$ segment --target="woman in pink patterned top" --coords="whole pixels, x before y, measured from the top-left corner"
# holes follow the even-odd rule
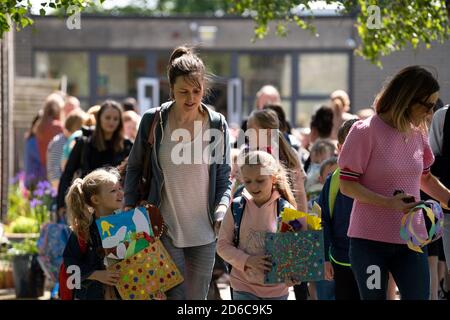
[[[350,260],[362,299],[386,299],[387,279],[388,271],[392,274],[401,294],[402,299],[429,299],[429,272],[426,252],[421,254],[410,250],[400,236],[401,219],[405,212],[414,207],[420,199],[420,189],[439,201],[447,204],[450,199],[450,192],[428,170],[435,159],[427,141],[426,116],[433,111],[433,107],[438,98],[439,85],[431,73],[418,66],[411,66],[401,70],[378,95],[375,106],[377,114],[367,119],[354,124],[344,144],[339,158],[340,176],[340,189],[342,193],[355,199],[351,216],[348,234],[350,238]],[[419,217],[415,222],[421,232],[426,233],[424,219]],[[407,202],[410,197],[414,197],[414,202]],[[396,190],[404,191],[394,196]]]

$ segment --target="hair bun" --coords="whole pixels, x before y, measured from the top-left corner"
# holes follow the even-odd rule
[[[184,55],[192,54],[192,52],[188,47],[184,46],[178,46],[172,53],[169,62],[169,64],[172,64],[173,61],[178,58]]]

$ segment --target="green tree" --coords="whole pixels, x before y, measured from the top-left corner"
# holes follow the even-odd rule
[[[10,30],[12,23],[15,23],[17,29],[21,29],[33,24],[30,12],[32,5],[31,0],[0,0],[0,38],[3,38],[3,34]],[[77,8],[81,11],[94,4],[96,0],[43,0],[40,5],[40,10],[39,8],[40,15],[45,15],[47,10],[63,10],[70,15],[75,13],[75,10],[69,10],[72,8]],[[105,0],[97,0],[102,3]]]
[[[353,0],[337,1],[327,0],[322,2],[329,4],[340,4],[339,13],[354,16],[356,20],[355,27],[361,40],[355,52],[374,63],[381,65],[380,58],[410,45],[415,48],[422,44],[429,48],[434,41],[442,42],[449,38],[450,32],[449,20],[450,12],[450,0]],[[225,13],[251,17],[255,22],[255,32],[254,41],[263,38],[271,31],[269,27],[271,22],[275,22],[275,33],[282,36],[287,34],[293,22],[300,27],[315,32],[313,20],[314,13],[311,8],[319,1],[299,0],[160,0],[156,1],[142,0],[133,1],[130,5],[106,10],[94,0],[42,0],[40,14],[45,15],[45,8],[51,8],[63,15],[69,6],[75,6],[82,11],[99,14],[119,15],[134,14],[144,15],[195,14],[218,15]],[[33,23],[28,12],[31,6],[30,0],[19,1],[9,0],[3,0],[0,4],[0,38],[11,26],[9,16],[19,29]],[[374,23],[378,15],[380,17],[379,24]],[[101,4],[105,0],[99,0]]]
[[[334,1],[326,0],[327,4],[340,4],[342,8],[341,13],[356,16],[356,26],[361,42],[355,52],[380,66],[380,58],[409,45],[416,49],[422,42],[428,49],[433,41],[442,42],[449,38],[450,32],[449,24],[450,10],[450,0],[360,0]],[[312,6],[315,1],[301,0],[232,0],[233,6],[229,12],[237,14],[246,14],[252,17],[255,22],[255,36],[254,40],[264,38],[269,32],[269,22],[276,21],[276,34],[285,35],[289,32],[288,24],[293,21],[301,28],[315,31],[312,21]],[[373,23],[373,17],[379,12],[380,24],[374,28]],[[301,14],[299,10],[310,15]]]

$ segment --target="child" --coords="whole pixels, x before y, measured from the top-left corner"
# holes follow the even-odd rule
[[[320,174],[320,169],[322,162],[334,156],[335,151],[335,147],[331,141],[325,140],[319,140],[314,143],[311,149],[310,157],[311,163],[308,169],[305,187],[306,192],[309,206],[307,207],[310,212],[311,208],[312,199],[316,199],[320,193],[322,189],[322,185],[319,180]]]
[[[77,178],[73,183],[66,197],[66,201],[69,214],[69,221],[72,231],[63,255],[63,260],[66,267],[74,265],[79,267],[81,274],[81,288],[74,291],[74,299],[87,300],[114,299],[119,295],[115,295],[115,290],[112,286],[118,282],[120,273],[116,271],[107,271],[104,264],[104,253],[95,220],[101,217],[111,215],[116,209],[122,209],[123,193],[119,180],[119,175],[116,169],[97,169],[83,179]]]
[[[271,270],[271,263],[265,253],[265,232],[277,232],[277,207],[280,197],[286,200],[295,208],[296,203],[288,182],[284,168],[268,153],[261,151],[251,151],[239,158],[240,171],[245,187],[242,194],[246,201],[240,226],[238,246],[234,246],[234,223],[233,214],[230,206],[221,226],[217,246],[217,251],[220,256],[233,267],[230,274],[230,283],[233,290],[233,300],[287,300],[289,284],[264,284],[264,272]]]
[[[317,202],[321,191],[322,191],[324,185],[327,177],[329,174],[334,172],[337,168],[338,167],[337,163],[337,159],[336,157],[332,157],[330,158],[325,160],[321,163],[319,171],[319,175],[317,179],[317,183],[314,186],[315,192],[309,194],[308,207],[309,211],[310,209],[311,211],[314,204],[314,202]]]
[[[339,190],[339,169],[326,178],[325,184],[318,200],[318,204],[322,209],[322,217],[324,233],[325,251],[325,271],[326,280],[335,280],[335,300],[359,300],[359,293],[356,281],[351,270],[349,260],[349,240],[347,234],[353,203],[354,200],[342,194]],[[351,127],[357,120],[351,119],[343,123],[338,132],[338,150],[340,150]],[[335,195],[330,196],[330,193]]]

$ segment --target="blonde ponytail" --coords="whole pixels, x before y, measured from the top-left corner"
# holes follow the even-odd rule
[[[88,207],[88,203],[89,199],[86,199],[86,195],[83,191],[83,179],[77,178],[72,184],[65,198],[66,204],[67,204],[69,225],[78,238],[82,238],[83,240],[88,241],[89,237],[89,227],[92,221],[92,214],[90,214]]]
[[[116,184],[120,178],[120,174],[116,168],[103,168],[94,170],[83,179],[78,178],[74,180],[65,198],[67,206],[69,224],[77,236],[87,242],[90,238],[89,233],[89,228],[94,218],[94,209],[91,201],[91,197],[100,193],[101,187],[107,183],[111,183]]]

